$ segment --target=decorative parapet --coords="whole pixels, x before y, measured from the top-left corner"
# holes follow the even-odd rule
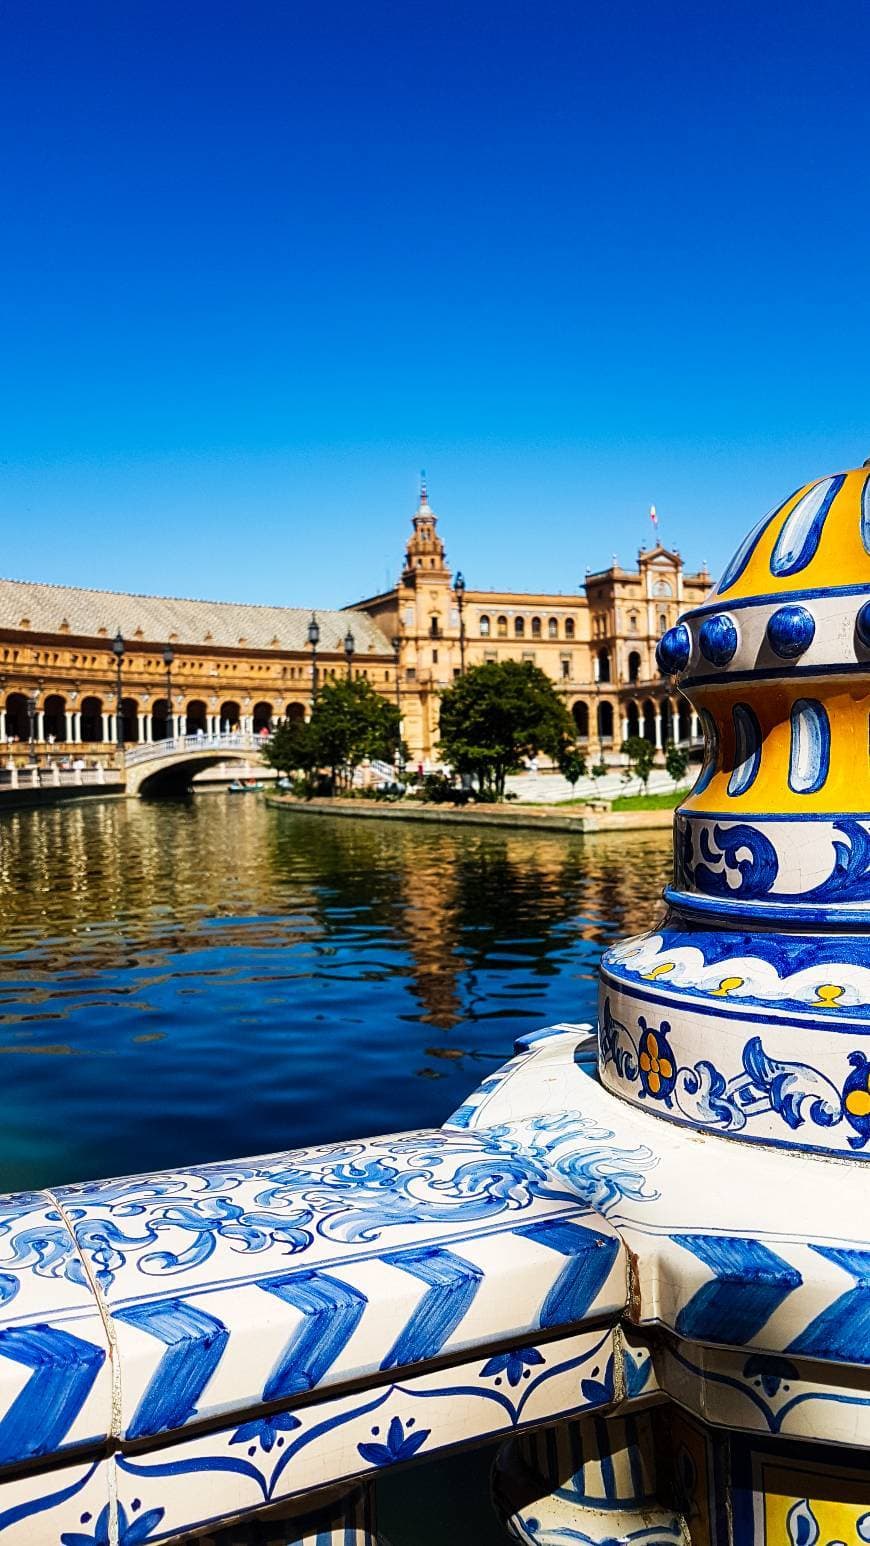
[[[377,1546],[373,1481],[381,1471],[503,1433],[494,1492],[509,1534],[528,1545],[862,1546],[870,1537],[870,1216],[864,1160],[870,1151],[870,889],[870,624],[870,475],[864,469],[814,483],[791,497],[743,543],[711,599],[664,636],[659,657],[702,714],[708,753],[697,786],[676,816],[677,858],[665,916],[652,933],[607,952],[602,967],[598,1036],[564,1024],[518,1041],[514,1058],[479,1087],[441,1129],[3,1199],[0,1203],[0,1531],[12,1546],[140,1546],[204,1535],[215,1546]]]

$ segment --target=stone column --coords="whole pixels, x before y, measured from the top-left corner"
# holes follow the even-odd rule
[[[690,723],[690,737],[693,743],[701,737],[700,719],[696,711],[692,708]]]
[[[144,713],[140,712],[137,716],[138,732],[138,739],[140,744],[147,742],[147,730],[148,716]]]
[[[79,744],[80,740],[80,711],[76,710],[71,710],[69,716],[69,735],[71,744]]]
[[[658,752],[662,749],[662,721],[663,713],[661,704],[656,704],[656,711],[654,716],[655,734],[655,747]]]
[[[111,729],[111,720],[112,716],[104,711],[101,715],[102,734],[101,738],[104,743],[112,740]]]
[[[35,715],[35,738],[38,744],[44,741],[44,714],[42,708],[37,708]]]

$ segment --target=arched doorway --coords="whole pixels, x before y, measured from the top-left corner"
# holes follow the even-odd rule
[[[609,653],[606,649],[602,649],[598,653],[596,658],[597,662],[597,680],[600,682],[609,682],[611,678],[610,665],[610,657]]]
[[[12,741],[28,741],[30,733],[30,726],[26,696],[22,693],[14,692],[7,695],[5,712],[6,728],[6,739]]]
[[[636,737],[640,735],[640,716],[638,706],[636,702],[630,702],[627,707],[626,715],[627,729],[627,733],[628,737]]]
[[[670,700],[662,700],[660,707],[661,719],[661,743],[663,747],[667,747],[673,740],[673,715]]]
[[[578,738],[583,741],[589,738],[589,709],[588,704],[582,701],[576,701],[572,708],[572,714],[575,724]]]
[[[161,741],[167,739],[169,734],[168,726],[169,710],[168,699],[156,699],[152,704],[151,717],[151,741]]]
[[[253,734],[271,733],[273,708],[271,704],[262,701],[254,704],[253,715]]]
[[[629,682],[634,683],[638,682],[640,678],[641,666],[641,656],[639,651],[633,650],[629,653],[628,660],[628,676]]]
[[[681,700],[678,709],[678,740],[680,744],[689,744],[691,737],[691,713],[689,704],[685,700]]]
[[[221,733],[230,733],[239,730],[241,718],[241,712],[239,702],[228,700],[221,704],[219,715],[219,725]]]
[[[599,704],[597,714],[598,736],[602,744],[612,743],[613,739],[614,715],[612,703],[605,701]]]
[[[643,704],[642,713],[643,719],[642,734],[651,744],[656,745],[656,711],[655,704],[650,700],[645,700]]]
[[[101,698],[88,696],[82,700],[80,727],[80,737],[83,742],[93,743],[103,741],[103,706]]]
[[[64,697],[58,694],[49,694],[45,700],[43,710],[43,735],[46,742],[64,742],[68,739],[67,728],[66,707]]]
[[[207,730],[207,710],[206,703],[202,700],[190,700],[187,705],[185,723],[185,734],[190,735],[205,734]]]
[[[292,702],[287,704],[285,713],[286,719],[290,722],[295,722],[304,721],[305,717],[305,705],[298,702]]]

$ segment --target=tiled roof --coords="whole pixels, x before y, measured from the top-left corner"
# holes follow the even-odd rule
[[[152,644],[205,645],[227,648],[279,649],[283,651],[309,650],[307,632],[311,614],[310,609],[130,594],[0,578],[0,629],[19,629],[25,621],[31,632],[66,633],[82,636],[114,636],[118,628],[128,643],[139,639]],[[315,609],[320,631],[320,652],[340,651],[349,625],[354,635],[357,654],[391,654],[391,645],[376,624],[364,613]]]

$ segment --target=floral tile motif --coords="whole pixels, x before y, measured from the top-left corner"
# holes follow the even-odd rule
[[[113,1462],[106,1460],[88,1461],[5,1480],[0,1488],[0,1535],[5,1546],[108,1546],[112,1538],[108,1533],[110,1502],[109,1471]],[[137,1546],[137,1541],[122,1538],[118,1546]]]
[[[870,1235],[866,1203],[866,1180],[859,1166],[838,1165],[834,1174],[816,1162],[801,1169],[801,1185],[795,1185],[795,1155],[729,1144],[725,1166],[720,1143],[681,1129],[615,1096],[578,1067],[574,1035],[567,1033],[533,1045],[510,1065],[516,1072],[513,1090],[504,1084],[481,1109],[470,1128],[526,1153],[617,1229],[635,1267],[630,1319],[642,1325],[661,1324],[691,1342],[708,1342],[866,1367],[870,1355],[865,1331],[870,1279]],[[523,1104],[516,1088],[528,1079],[535,1092],[535,1113],[512,1121],[509,1113]],[[669,1057],[657,1041],[659,1094],[673,1074]]]
[[[411,1368],[445,1354],[574,1325],[593,1315],[619,1314],[625,1303],[625,1272],[616,1233],[536,1160],[492,1136],[428,1131],[301,1151],[228,1165],[63,1189],[59,1196],[112,1318],[122,1372],[122,1436],[138,1439],[366,1374]]]
[[[73,1447],[103,1441],[111,1430],[111,1377],[108,1341],[96,1299],[69,1228],[50,1194],[16,1194],[0,1198],[0,1467],[58,1454]]]
[[[134,1501],[137,1515],[148,1516],[161,1509],[162,1517],[147,1537],[148,1546],[182,1531],[207,1526],[218,1518],[247,1514],[326,1485],[416,1459],[431,1457],[453,1445],[514,1431],[561,1416],[613,1404],[614,1389],[608,1373],[612,1366],[614,1333],[598,1329],[506,1354],[504,1369],[489,1368],[490,1360],[474,1358],[445,1370],[405,1378],[373,1390],[335,1397],[283,1414],[284,1422],[277,1426],[274,1418],[257,1433],[246,1423],[244,1437],[232,1426],[212,1434],[182,1438],[169,1449],[121,1457],[118,1462],[119,1502],[131,1519]],[[523,1370],[513,1386],[506,1370]]]

